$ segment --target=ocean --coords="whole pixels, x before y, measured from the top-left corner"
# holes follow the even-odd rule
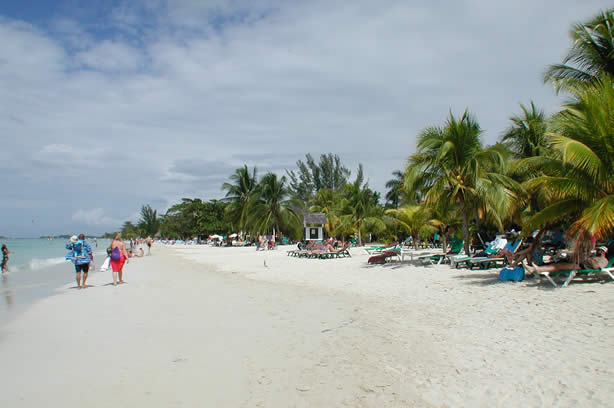
[[[74,265],[64,259],[69,250],[66,249],[67,239],[1,239],[0,244],[5,244],[10,252],[8,264],[9,271],[0,276],[0,324],[15,316],[27,306],[47,296],[53,295],[58,288],[75,281]],[[106,255],[106,248],[110,245],[110,240],[94,239],[86,239],[90,244],[93,250],[96,269],[100,267]],[[97,273],[92,269],[90,273]]]

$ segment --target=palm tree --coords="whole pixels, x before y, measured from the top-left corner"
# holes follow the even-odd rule
[[[579,239],[594,236],[598,239],[606,239],[614,230],[614,136],[614,80],[608,75],[602,74],[595,82],[579,86],[574,91],[575,98],[564,105],[564,109],[553,118],[553,132],[547,134],[553,150],[551,157],[536,157],[522,160],[524,165],[539,168],[543,174],[524,183],[530,191],[541,191],[548,201],[544,209],[533,216],[527,223],[527,228],[534,228],[571,217],[575,220],[571,226],[570,232],[576,234]]]
[[[325,214],[327,219],[327,224],[324,229],[330,234],[339,222],[338,216],[337,216],[339,204],[341,200],[341,193],[328,189],[322,189],[316,193],[315,197],[310,201],[309,212],[320,212]]]
[[[239,230],[247,230],[248,216],[248,209],[257,184],[257,169],[254,167],[251,175],[246,164],[244,167],[236,169],[234,174],[229,177],[234,183],[224,183],[221,190],[226,190],[226,195],[224,201],[229,203],[228,209],[231,220]]]
[[[487,213],[502,230],[503,221],[511,201],[516,198],[516,191],[520,190],[518,184],[504,174],[506,164],[502,146],[494,146],[483,150],[480,138],[481,130],[478,123],[465,111],[458,121],[451,113],[444,127],[428,127],[418,135],[417,153],[411,156],[405,174],[405,186],[411,194],[420,191],[425,193],[427,205],[433,205],[443,200],[448,200],[459,207],[462,222],[465,250],[468,255],[470,243],[469,224],[470,216],[479,207],[486,215]]]
[[[547,146],[545,137],[547,126],[544,112],[536,108],[532,100],[529,108],[521,104],[522,115],[514,115],[510,117],[511,124],[505,131],[501,140],[517,158],[523,158],[541,155],[545,153]]]
[[[267,173],[262,179],[256,188],[255,198],[250,207],[250,218],[255,228],[255,232],[264,233],[271,231],[275,236],[278,232],[295,229],[298,222],[298,217],[291,204],[290,198],[290,192],[286,185],[286,177],[277,178],[277,175],[273,173]]]
[[[544,82],[552,82],[557,92],[563,88],[570,89],[581,83],[592,82],[598,78],[600,73],[606,73],[614,76],[614,20],[613,9],[602,12],[587,23],[579,23],[574,26],[570,33],[573,43],[571,48],[562,63],[549,66],[544,76]]]
[[[384,185],[388,190],[385,196],[386,199],[390,204],[392,208],[398,208],[400,204],[401,200],[403,184],[403,175],[401,171],[397,170],[391,174],[395,177],[389,181]]]
[[[410,206],[406,206],[396,209],[389,209],[385,211],[385,214],[390,215],[393,223],[398,226],[412,237],[412,238],[417,250],[417,246],[420,240],[420,235],[425,232],[430,232],[435,228],[430,222],[431,215],[430,211],[425,205],[412,205]]]
[[[362,228],[370,228],[377,232],[385,229],[385,225],[381,217],[381,212],[378,208],[376,194],[366,186],[361,187],[362,177],[362,171],[360,170],[355,182],[351,184],[346,184],[343,193],[344,197],[340,203],[342,218],[342,224],[339,228],[345,230],[351,225],[357,233],[358,244],[362,246]]]

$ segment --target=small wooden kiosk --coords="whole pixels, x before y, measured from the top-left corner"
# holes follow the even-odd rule
[[[316,240],[320,241],[324,239],[323,228],[327,223],[326,215],[323,213],[305,213],[304,216],[305,240],[310,241]]]

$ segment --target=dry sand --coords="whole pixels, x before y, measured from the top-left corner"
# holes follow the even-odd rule
[[[498,283],[496,271],[455,270],[445,266],[417,266],[409,263],[366,266],[367,254],[361,249],[352,249],[353,258],[325,260],[299,259],[286,256],[286,248],[257,253],[254,248],[168,247],[154,246],[152,256],[134,260],[125,268],[127,284],[116,287],[106,285],[111,281],[111,272],[91,274],[91,288],[79,291],[67,285],[0,328],[0,405],[4,407],[62,406],[67,407],[334,407],[475,407],[610,406],[614,397],[613,336],[614,284],[574,283],[566,289],[554,290],[534,282]]]

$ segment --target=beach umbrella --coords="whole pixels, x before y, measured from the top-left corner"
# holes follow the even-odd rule
[[[222,236],[215,234],[214,234],[209,237],[212,239],[222,239]]]
[[[235,238],[238,236],[236,235],[238,234],[234,233],[230,235],[229,234],[229,238]]]

